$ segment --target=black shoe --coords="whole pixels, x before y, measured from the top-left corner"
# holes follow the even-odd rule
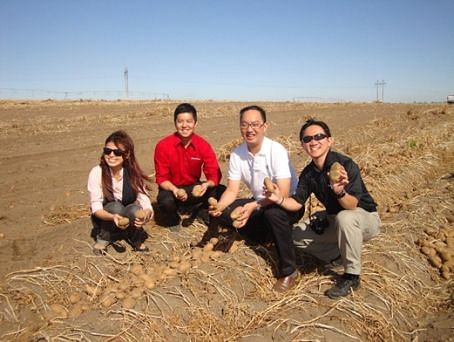
[[[350,279],[344,276],[342,276],[332,288],[328,289],[325,293],[329,298],[334,299],[341,297],[347,296],[350,293],[351,289],[354,290],[358,289],[360,284],[360,280],[359,276],[352,279]]]
[[[111,244],[114,249],[117,253],[122,253],[126,252],[126,247],[119,242],[117,241]]]

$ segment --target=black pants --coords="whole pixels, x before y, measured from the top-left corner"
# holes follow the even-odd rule
[[[188,199],[184,202],[177,199],[171,191],[160,189],[159,190],[157,198],[157,204],[160,210],[164,212],[167,217],[168,225],[175,225],[180,223],[180,216],[178,215],[178,211],[191,213],[195,210],[204,209],[208,209],[208,197],[213,197],[219,199],[226,188],[224,185],[220,184],[217,186],[208,188],[204,195],[201,197],[194,197],[192,194],[192,190],[194,186],[201,183],[196,183],[196,184],[178,187],[185,190],[188,195]]]
[[[103,206],[105,210],[113,214],[118,214],[124,217],[128,217],[130,222],[129,226],[125,229],[118,228],[113,221],[103,221],[92,214],[92,221],[96,234],[96,240],[103,240],[108,242],[112,242],[123,239],[127,241],[132,245],[136,247],[140,246],[148,237],[147,233],[141,228],[134,227],[135,212],[142,208],[135,204],[130,204],[125,206],[119,201],[114,202],[110,202]]]
[[[242,228],[237,230],[245,239],[255,243],[261,244],[273,241],[275,244],[279,259],[278,266],[278,270],[281,277],[289,275],[296,270],[296,255],[292,237],[292,225],[300,220],[304,213],[304,207],[299,211],[295,212],[287,211],[277,205],[270,205],[252,213],[246,225]],[[229,207],[225,209],[219,223],[231,226],[232,222],[230,215],[232,210],[249,202],[256,201],[253,199],[237,199]]]

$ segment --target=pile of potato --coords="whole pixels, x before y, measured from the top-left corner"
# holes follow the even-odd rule
[[[439,229],[429,228],[424,229],[426,236],[425,238],[421,238],[416,242],[420,247],[421,252],[427,257],[431,265],[439,269],[441,276],[445,279],[450,279],[454,271],[454,228],[444,227]]]
[[[136,305],[139,299],[144,296],[146,291],[154,288],[160,283],[164,281],[175,277],[179,275],[187,274],[192,268],[196,268],[205,263],[211,260],[215,260],[226,253],[215,248],[219,241],[218,237],[213,237],[202,247],[194,248],[188,253],[182,256],[174,256],[168,261],[162,264],[150,266],[145,266],[140,263],[135,263],[131,265],[125,275],[116,282],[96,285],[92,284],[85,284],[79,291],[71,292],[67,298],[68,303],[54,303],[49,305],[49,309],[45,316],[50,319],[57,318],[75,318],[80,316],[84,312],[92,309],[94,305],[104,308],[108,308],[115,304],[125,309],[133,309]],[[229,247],[228,253],[233,253],[237,251],[242,242],[240,241],[234,241]]]

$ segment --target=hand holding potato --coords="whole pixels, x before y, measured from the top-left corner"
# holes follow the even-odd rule
[[[185,201],[187,200],[188,196],[187,192],[184,189],[180,188],[175,188],[173,191],[174,196],[179,200],[184,202]]]
[[[120,229],[126,229],[129,225],[129,219],[118,214],[114,214],[114,215],[113,219],[116,226]]]

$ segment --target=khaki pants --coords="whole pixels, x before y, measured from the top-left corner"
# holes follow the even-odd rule
[[[361,253],[363,241],[369,240],[380,232],[380,219],[377,212],[368,212],[361,208],[357,208],[352,210],[344,210],[335,215],[328,215],[329,225],[321,235],[315,233],[304,221],[294,225],[293,236],[294,244],[297,249],[301,249],[310,254],[327,263],[341,256],[345,274],[346,273],[358,275],[361,273]]]

